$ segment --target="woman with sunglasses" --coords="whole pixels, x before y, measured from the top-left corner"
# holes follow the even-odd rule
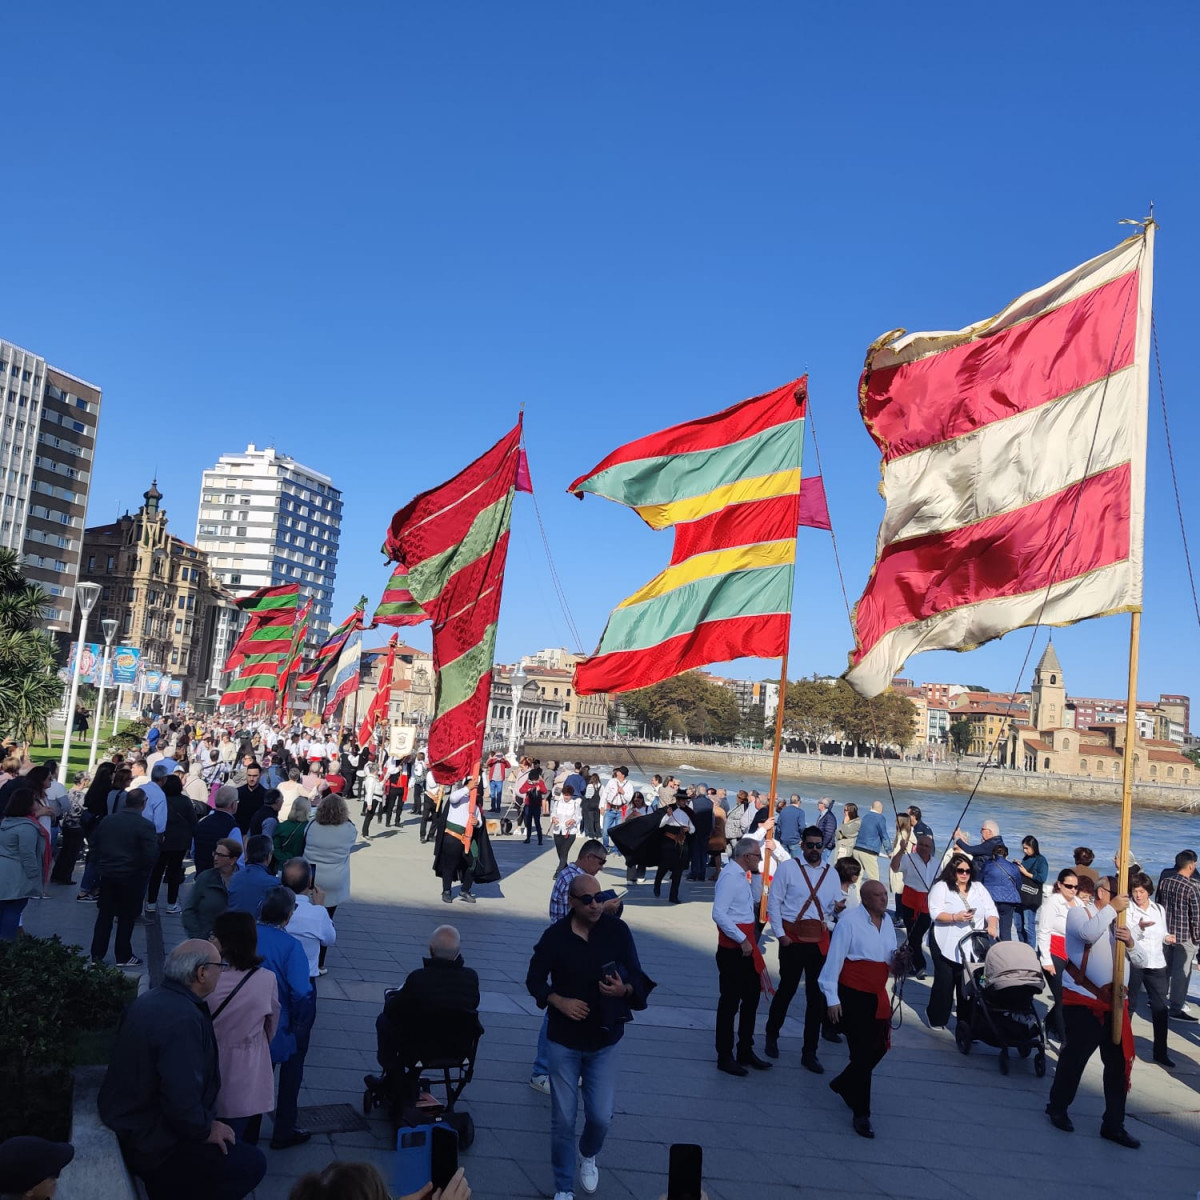
[[[1061,1042],[1063,1038],[1062,1009],[1062,977],[1067,965],[1067,955],[1065,941],[1066,920],[1069,910],[1082,902],[1079,896],[1079,879],[1073,867],[1060,871],[1051,895],[1043,901],[1037,915],[1037,950],[1055,1003],[1045,1021],[1045,1033]]]
[[[959,942],[971,930],[985,930],[993,938],[997,937],[999,916],[995,905],[983,883],[973,882],[971,861],[965,854],[955,852],[929,893],[929,910],[932,923],[930,947],[934,963],[934,978],[926,1011],[930,1028],[946,1028],[963,969]]]

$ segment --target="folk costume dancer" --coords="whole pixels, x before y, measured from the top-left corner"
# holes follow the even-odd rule
[[[824,1070],[817,1057],[817,1044],[826,1005],[819,986],[819,976],[826,960],[834,916],[846,908],[839,877],[830,865],[821,866],[824,838],[819,826],[809,826],[802,832],[800,846],[803,862],[794,857],[781,862],[775,872],[768,895],[768,917],[779,942],[780,981],[770,1008],[766,1029],[765,1052],[770,1059],[779,1057],[778,1036],[801,979],[805,977],[806,1003],[801,1064],[816,1075]]]
[[[762,889],[760,870],[762,852],[758,841],[744,837],[735,845],[732,859],[722,870],[716,882],[712,914],[718,933],[718,947],[715,955],[719,978],[719,998],[716,1019],[717,1069],[734,1076],[746,1076],[749,1068],[766,1071],[772,1065],[756,1056],[753,1047],[755,1021],[766,968],[758,943],[756,912]],[[737,1052],[735,1058],[734,1015],[738,1015]]]
[[[1067,913],[1065,939],[1068,964],[1062,979],[1062,1018],[1065,1034],[1046,1111],[1052,1125],[1066,1133],[1075,1130],[1068,1113],[1087,1062],[1098,1048],[1102,1058],[1105,1107],[1100,1130],[1101,1137],[1134,1150],[1141,1144],[1124,1127],[1126,1095],[1130,1085],[1134,1048],[1128,1005],[1124,1005],[1122,1039],[1119,1045],[1111,1037],[1113,1000],[1112,989],[1115,946],[1118,939],[1125,944],[1124,983],[1128,983],[1130,965],[1144,966],[1146,953],[1128,928],[1115,926],[1118,913],[1128,908],[1128,895],[1118,894],[1115,876],[1098,877],[1094,912],[1080,905]]]
[[[860,887],[861,906],[842,915],[834,930],[827,959],[820,977],[820,986],[828,1005],[829,1021],[843,1028],[849,1048],[849,1065],[828,1085],[852,1109],[854,1131],[866,1139],[875,1137],[870,1120],[872,1072],[889,1048],[891,1008],[886,988],[889,972],[897,967],[896,935],[894,925],[887,917],[888,891],[879,880],[866,880]]]
[[[477,902],[472,893],[474,878],[474,862],[471,844],[474,831],[482,819],[476,805],[470,781],[463,781],[450,791],[443,820],[437,823],[435,831],[435,859],[442,882],[442,901],[452,903],[452,885],[456,877],[461,879],[460,899],[469,904]]]
[[[940,865],[934,855],[934,840],[931,834],[917,834],[915,849],[902,849],[892,858],[891,869],[900,873],[903,880],[902,890],[897,899],[897,911],[904,925],[913,969],[917,979],[925,979],[927,963],[921,946],[931,925],[929,905],[929,891],[938,878]]]

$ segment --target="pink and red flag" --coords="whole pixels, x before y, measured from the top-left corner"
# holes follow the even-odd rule
[[[853,617],[856,642],[846,679],[865,697],[883,692],[911,654],[928,649],[967,650],[1024,625],[1060,625],[1140,607],[1152,263],[1152,228],[1015,301],[997,315],[953,333],[887,333],[870,347],[859,387],[863,420],[882,453],[882,492],[886,502],[875,567]]]

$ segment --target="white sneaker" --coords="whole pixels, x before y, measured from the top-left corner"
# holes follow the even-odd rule
[[[594,1155],[590,1157],[581,1157],[579,1166],[580,1186],[585,1193],[592,1194],[597,1191],[599,1179],[599,1173]]]
[[[157,904],[146,903],[144,906],[144,912],[147,914],[154,914],[157,910]]]
[[[549,1079],[547,1075],[532,1075],[529,1081],[530,1087],[534,1090],[544,1094],[550,1094],[551,1089]]]
[[[168,905],[165,911],[167,914],[178,915],[182,913],[182,908],[177,902],[176,904]]]
[[[574,1200],[574,1193],[565,1191],[555,1192],[554,1200]]]

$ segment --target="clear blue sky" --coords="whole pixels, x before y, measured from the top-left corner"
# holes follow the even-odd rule
[[[867,579],[880,512],[877,455],[857,416],[856,383],[867,344],[888,328],[955,329],[1114,243],[1154,199],[1159,223],[1156,301],[1186,512],[1196,513],[1194,454],[1200,423],[1185,382],[1196,307],[1186,281],[1200,277],[1196,148],[1199,11],[1194,5],[1040,4],[985,10],[960,4],[654,3],[11,5],[6,13],[3,335],[105,389],[90,522],[136,505],[155,467],[175,531],[193,536],[201,470],[222,452],[270,443],[334,477],[346,499],[335,618],[365,590],[373,605],[388,573],[378,552],[389,515],[419,491],[446,478],[509,427],[524,401],[531,465],[551,545],[587,650],[593,649],[609,609],[666,564],[670,542],[615,505],[567,497],[564,486],[622,441],[728,405],[808,370],[830,501],[852,601]],[[1143,692],[1199,692],[1197,641],[1156,407],[1152,409]],[[531,503],[518,497],[498,651],[501,658],[572,641],[554,598]],[[827,535],[801,531],[793,671],[840,672],[851,642]],[[1055,634],[1068,685],[1074,694],[1122,694],[1128,620],[1114,617]],[[914,677],[1014,686],[1029,634],[1019,633],[969,656],[921,655],[908,666]],[[743,661],[735,672],[765,678],[777,665]]]

